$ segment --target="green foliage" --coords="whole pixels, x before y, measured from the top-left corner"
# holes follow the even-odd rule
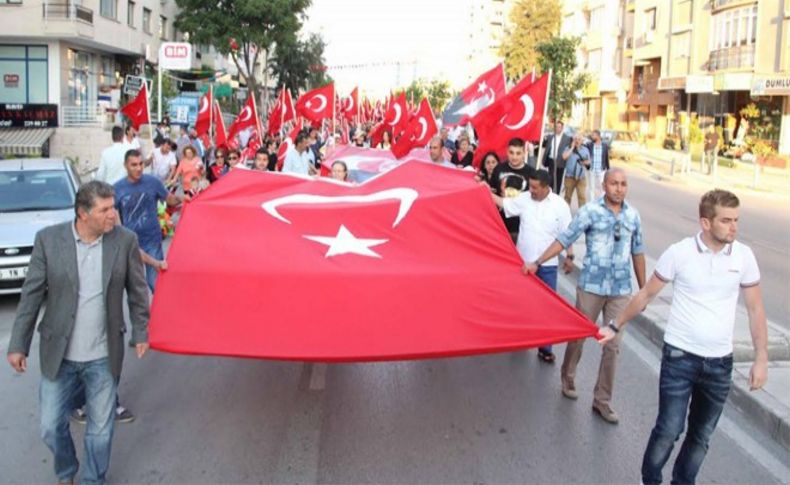
[[[448,81],[444,80],[435,80],[428,81],[424,79],[417,79],[404,89],[398,90],[398,92],[405,92],[407,99],[417,104],[424,98],[427,98],[430,105],[434,112],[441,112],[449,101],[453,95]]]
[[[176,81],[166,75],[162,77],[162,114],[163,116],[169,112],[169,104],[170,100],[178,96],[179,92]],[[152,76],[153,81],[152,85],[150,101],[151,113],[152,118],[156,115],[157,103],[159,98],[158,89],[158,84],[156,76]]]
[[[536,49],[541,72],[546,73],[550,68],[553,72],[551,83],[551,91],[549,97],[549,105],[548,112],[551,113],[553,119],[560,119],[568,117],[576,100],[576,93],[582,90],[589,81],[589,75],[575,72],[577,65],[576,50],[580,43],[580,39],[575,37],[554,37],[537,45]]]
[[[559,32],[562,15],[561,6],[559,0],[519,0],[513,7],[509,16],[509,23],[505,30],[505,35],[499,49],[499,55],[505,59],[506,74],[509,79],[516,82],[538,65],[539,53],[537,49],[538,45],[549,40]]]
[[[757,157],[765,157],[776,154],[776,151],[772,144],[764,140],[760,139],[750,139],[746,141],[749,146],[752,153]]]
[[[746,106],[740,110],[739,114],[744,118],[751,120],[760,116],[760,111],[754,103],[751,103]]]
[[[175,28],[189,35],[189,41],[196,44],[211,44],[222,54],[230,54],[250,92],[258,99],[259,82],[255,76],[256,66],[274,46],[294,40],[301,26],[305,10],[309,7],[311,0],[218,0],[214,1],[196,0],[175,0],[180,10],[175,21]]]
[[[699,123],[699,119],[697,116],[693,116],[690,123],[689,132],[689,142],[692,144],[699,144],[703,143],[704,139],[704,135]]]
[[[324,49],[326,44],[320,35],[313,33],[304,41],[294,38],[285,40],[277,45],[273,55],[269,60],[269,69],[276,78],[278,86],[285,86],[295,94],[301,91],[322,86],[331,82],[331,78],[327,75],[324,57]]]

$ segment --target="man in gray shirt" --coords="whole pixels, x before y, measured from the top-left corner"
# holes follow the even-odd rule
[[[39,394],[41,413],[41,436],[54,455],[54,469],[60,483],[72,483],[79,467],[68,423],[73,397],[80,387],[85,387],[88,416],[85,440],[83,483],[103,483],[108,470],[114,423],[117,386],[124,354],[123,292],[127,292],[132,331],[138,357],[142,357],[148,349],[148,293],[136,235],[116,223],[113,188],[104,182],[92,181],[82,186],[75,197],[76,220],[44,228],[37,233],[8,348],[8,361],[17,372],[25,372],[39,309],[46,307],[39,324],[41,381]]]

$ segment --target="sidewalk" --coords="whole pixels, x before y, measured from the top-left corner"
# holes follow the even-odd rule
[[[790,200],[790,168],[782,169],[771,167],[759,167],[756,188],[755,187],[755,168],[751,163],[736,161],[733,168],[718,165],[715,176],[702,173],[699,161],[692,161],[690,171],[682,173],[683,161],[687,154],[682,152],[663,149],[643,149],[641,157],[637,157],[629,162],[624,162],[620,160],[614,161],[615,165],[637,167],[641,168],[657,178],[675,183],[708,189],[716,187],[737,191],[770,196],[783,199]]]
[[[747,312],[744,307],[739,304],[736,314],[733,355],[735,362],[730,400],[753,424],[763,430],[784,447],[790,451],[790,333],[770,321],[768,323],[768,341],[769,363],[768,384],[759,391],[750,391],[748,381],[753,352]],[[667,285],[643,313],[632,321],[626,331],[639,331],[659,348],[663,343],[663,338],[670,309],[672,292],[671,285]],[[583,241],[577,241],[573,247],[576,257],[573,264],[580,270],[586,249]],[[656,261],[647,256],[646,261],[648,280],[653,271]],[[578,275],[577,271],[565,277],[574,287]],[[633,283],[634,289],[638,288],[634,277]]]

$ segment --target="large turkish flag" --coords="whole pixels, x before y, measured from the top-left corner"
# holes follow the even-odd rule
[[[455,356],[514,350],[593,336],[598,328],[535,277],[521,274],[522,263],[491,200],[489,191],[474,181],[472,173],[411,160],[361,185],[275,173],[233,170],[186,206],[168,257],[169,270],[160,275],[152,307],[150,342],[154,349],[172,352],[308,361],[372,361]]]

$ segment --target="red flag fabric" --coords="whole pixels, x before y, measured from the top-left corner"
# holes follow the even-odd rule
[[[283,88],[284,93],[283,96],[283,115],[282,122],[285,123],[296,119],[296,114],[292,96],[289,89]]]
[[[506,93],[506,87],[502,63],[482,74],[456,97],[451,102],[442,115],[443,125],[449,127],[467,124],[474,115],[503,97]]]
[[[219,103],[216,99],[214,102],[214,114],[215,132],[214,143],[216,147],[220,147],[226,145],[228,141],[227,133],[225,128],[224,121],[222,117]]]
[[[288,149],[291,146],[295,143],[297,135],[302,129],[302,125],[301,120],[297,120],[294,124],[291,131],[285,139],[278,148],[277,155],[278,159],[277,164],[277,170],[279,171],[282,169]]]
[[[139,129],[140,125],[145,124],[150,124],[149,108],[147,95],[147,86],[145,82],[143,82],[142,88],[134,99],[120,109],[121,112],[130,120],[131,124],[135,130]]]
[[[376,148],[381,142],[383,137],[383,133],[389,129],[384,121],[381,121],[376,124],[372,126],[368,134],[369,143],[371,147]],[[393,133],[390,129],[390,135]]]
[[[240,132],[249,127],[257,127],[257,120],[255,102],[254,97],[250,95],[247,98],[245,105],[237,117],[231,125],[228,134],[228,138],[232,139]]]
[[[209,89],[207,93],[200,98],[199,108],[195,128],[198,136],[209,133],[211,124],[213,104],[212,93],[212,89]]]
[[[233,170],[186,207],[168,255],[168,270],[159,276],[150,319],[151,348],[167,352],[323,362],[377,361],[445,357],[517,350],[593,336],[598,328],[533,275],[521,274],[522,261],[505,230],[488,190],[475,182],[472,173],[411,160],[382,175],[355,186],[284,174]],[[194,298],[211,294],[215,298]]]
[[[528,141],[538,141],[540,137],[545,111],[546,94],[548,89],[549,75],[547,74],[532,82],[531,75],[526,77],[503,98],[493,105],[480,112],[471,120],[479,137],[479,144],[475,153],[474,166],[478,167],[484,155],[490,151],[495,151],[502,158],[506,157],[508,142],[513,138],[518,137]]]
[[[349,120],[353,120],[357,114],[359,110],[358,99],[358,87],[355,87],[351,93],[348,98],[343,98],[341,104],[341,111],[344,117]]]
[[[347,119],[343,119],[341,123],[340,144],[347,145],[350,143],[350,131],[348,121]]]
[[[395,141],[391,148],[393,153],[397,158],[401,158],[408,154],[412,148],[423,147],[427,145],[432,137],[438,133],[438,129],[434,119],[433,112],[427,99],[423,98],[419,106],[417,113],[410,119],[409,123],[400,138]]]
[[[405,93],[401,92],[397,97],[390,98],[389,106],[384,115],[384,122],[391,131],[393,138],[397,138],[406,127],[409,121],[409,113]]]
[[[412,149],[403,160],[398,160],[390,150],[386,150],[358,147],[353,144],[336,148],[321,161],[322,169],[331,172],[331,166],[336,160],[341,160],[347,165],[349,176],[349,181],[360,183],[374,176],[391,170],[407,161],[417,160],[422,162],[431,163],[429,151],[423,148]]]
[[[270,135],[274,135],[281,129],[283,122],[282,120],[283,116],[283,104],[284,90],[281,90],[277,98],[268,115],[267,133]]]
[[[295,106],[296,114],[310,120],[312,125],[316,127],[315,123],[320,123],[324,119],[332,119],[335,103],[335,97],[334,82],[328,85],[315,89],[304,94],[298,99]]]

